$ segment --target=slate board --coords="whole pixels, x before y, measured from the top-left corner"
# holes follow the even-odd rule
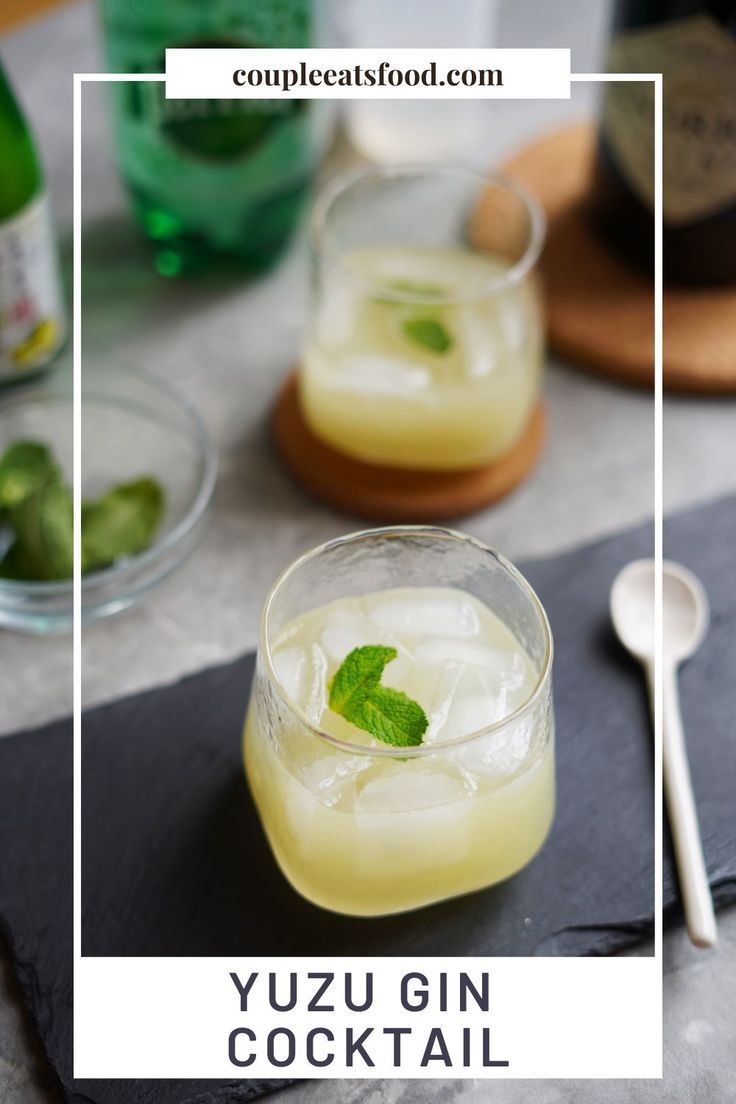
[[[616,644],[608,627],[607,596],[612,578],[627,560],[650,553],[652,528],[648,526],[524,568],[550,614],[556,645],[554,685],[558,735],[559,808],[551,838],[533,864],[505,885],[397,918],[365,921],[336,917],[304,903],[285,883],[270,857],[244,784],[240,760],[240,736],[253,660],[251,655],[184,680],[92,711],[84,718],[83,943],[85,954],[146,955],[310,954],[327,953],[566,955],[613,953],[652,930],[652,807],[651,740],[643,681]],[[62,722],[0,741],[0,920],[21,984],[66,1100],[88,1104],[227,1104],[248,1100],[284,1082],[230,1081],[73,1082],[71,1075],[71,747],[69,722]],[[718,905],[736,900],[736,812],[734,808],[736,685],[736,589],[732,583],[736,524],[736,497],[674,517],[666,526],[666,552],[700,573],[714,609],[712,629],[702,650],[683,671],[683,703],[709,872]],[[666,855],[664,895],[668,923],[681,919],[672,864]]]

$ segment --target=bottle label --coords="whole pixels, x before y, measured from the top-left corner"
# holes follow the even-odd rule
[[[142,85],[135,114],[123,103],[117,119],[121,169],[126,182],[135,194],[157,199],[162,208],[191,232],[202,230],[214,245],[226,249],[243,235],[248,210],[256,208],[260,202],[306,183],[312,171],[314,146],[303,101],[273,104],[268,101],[163,101],[158,85]],[[231,110],[236,105],[256,103],[256,110]]]
[[[42,194],[8,220],[0,223],[0,380],[13,379],[48,362],[58,349],[64,336],[64,318],[56,262],[55,247],[47,198]]]
[[[167,237],[167,221],[191,235],[202,234],[212,246],[228,250],[252,231],[251,218],[266,203],[287,197],[305,186],[311,176],[319,134],[315,134],[315,110],[306,100],[217,100],[167,99],[162,83],[141,81],[111,85],[115,108],[118,149],[122,173],[135,198],[142,199],[159,215],[161,225],[153,227],[152,236]],[[104,0],[109,64],[114,71],[162,72],[165,46],[201,47],[230,46],[246,50],[250,47],[300,48],[310,43],[313,14],[308,0],[262,0],[258,4],[234,0],[209,0],[207,6],[172,0],[164,5],[146,4],[139,10],[120,0]]]
[[[616,72],[662,72],[664,76],[664,107],[663,208],[664,220],[672,226],[701,220],[736,203],[736,39],[709,16],[700,15],[621,34],[612,41],[609,57],[609,70]],[[603,129],[617,166],[634,193],[651,210],[654,204],[654,91],[652,83],[620,82],[607,85],[603,111]]]

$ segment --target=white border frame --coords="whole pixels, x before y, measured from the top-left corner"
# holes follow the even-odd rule
[[[82,949],[81,790],[82,779],[81,718],[81,400],[81,177],[82,93],[85,83],[165,81],[165,74],[75,73],[73,79],[73,476],[74,505],[73,644],[73,930],[74,1072],[79,1069],[78,1041],[81,1035]],[[571,82],[652,82],[654,89],[654,301],[654,525],[655,597],[654,728],[654,910],[654,968],[657,972],[661,1007],[662,987],[662,658],[663,632],[662,603],[663,509],[663,369],[662,209],[663,195],[662,159],[663,151],[662,108],[663,79],[661,73],[570,73]],[[446,1076],[472,1075],[454,1068]],[[315,1077],[331,1076],[325,1071],[318,1071]],[[408,1076],[406,1071],[398,1070],[396,1077]],[[163,962],[167,959],[146,959],[150,962]],[[517,959],[508,961],[527,962],[535,960]],[[432,1078],[441,1075],[432,1070]],[[617,1076],[608,1071],[603,1076]],[[372,1076],[362,1071],[360,1077]]]

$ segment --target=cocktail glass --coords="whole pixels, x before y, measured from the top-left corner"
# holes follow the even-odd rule
[[[316,436],[343,453],[368,463],[421,471],[470,469],[487,465],[511,449],[524,432],[538,398],[543,362],[543,325],[535,268],[544,237],[544,218],[536,203],[515,185],[465,169],[429,166],[373,169],[337,179],[320,196],[313,215],[314,299],[299,375],[300,402],[305,419]]]
[[[545,611],[524,577],[502,556],[469,537],[443,528],[414,526],[375,529],[332,540],[297,560],[279,577],[264,605],[255,677],[245,728],[244,751],[247,777],[275,859],[294,888],[313,903],[340,913],[365,916],[400,912],[488,886],[518,872],[541,848],[555,814],[554,731],[551,687],[552,639]],[[369,645],[395,646],[398,655],[385,669],[384,683],[404,691],[425,710],[430,724],[420,745],[409,747],[389,746],[328,708],[329,689],[337,669],[354,648]]]

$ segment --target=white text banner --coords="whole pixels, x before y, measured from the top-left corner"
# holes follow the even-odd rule
[[[228,48],[174,48],[166,50],[166,97],[180,99],[299,99],[422,98],[445,99],[485,98],[508,99],[565,99],[570,97],[570,50],[564,49],[254,49]]]

